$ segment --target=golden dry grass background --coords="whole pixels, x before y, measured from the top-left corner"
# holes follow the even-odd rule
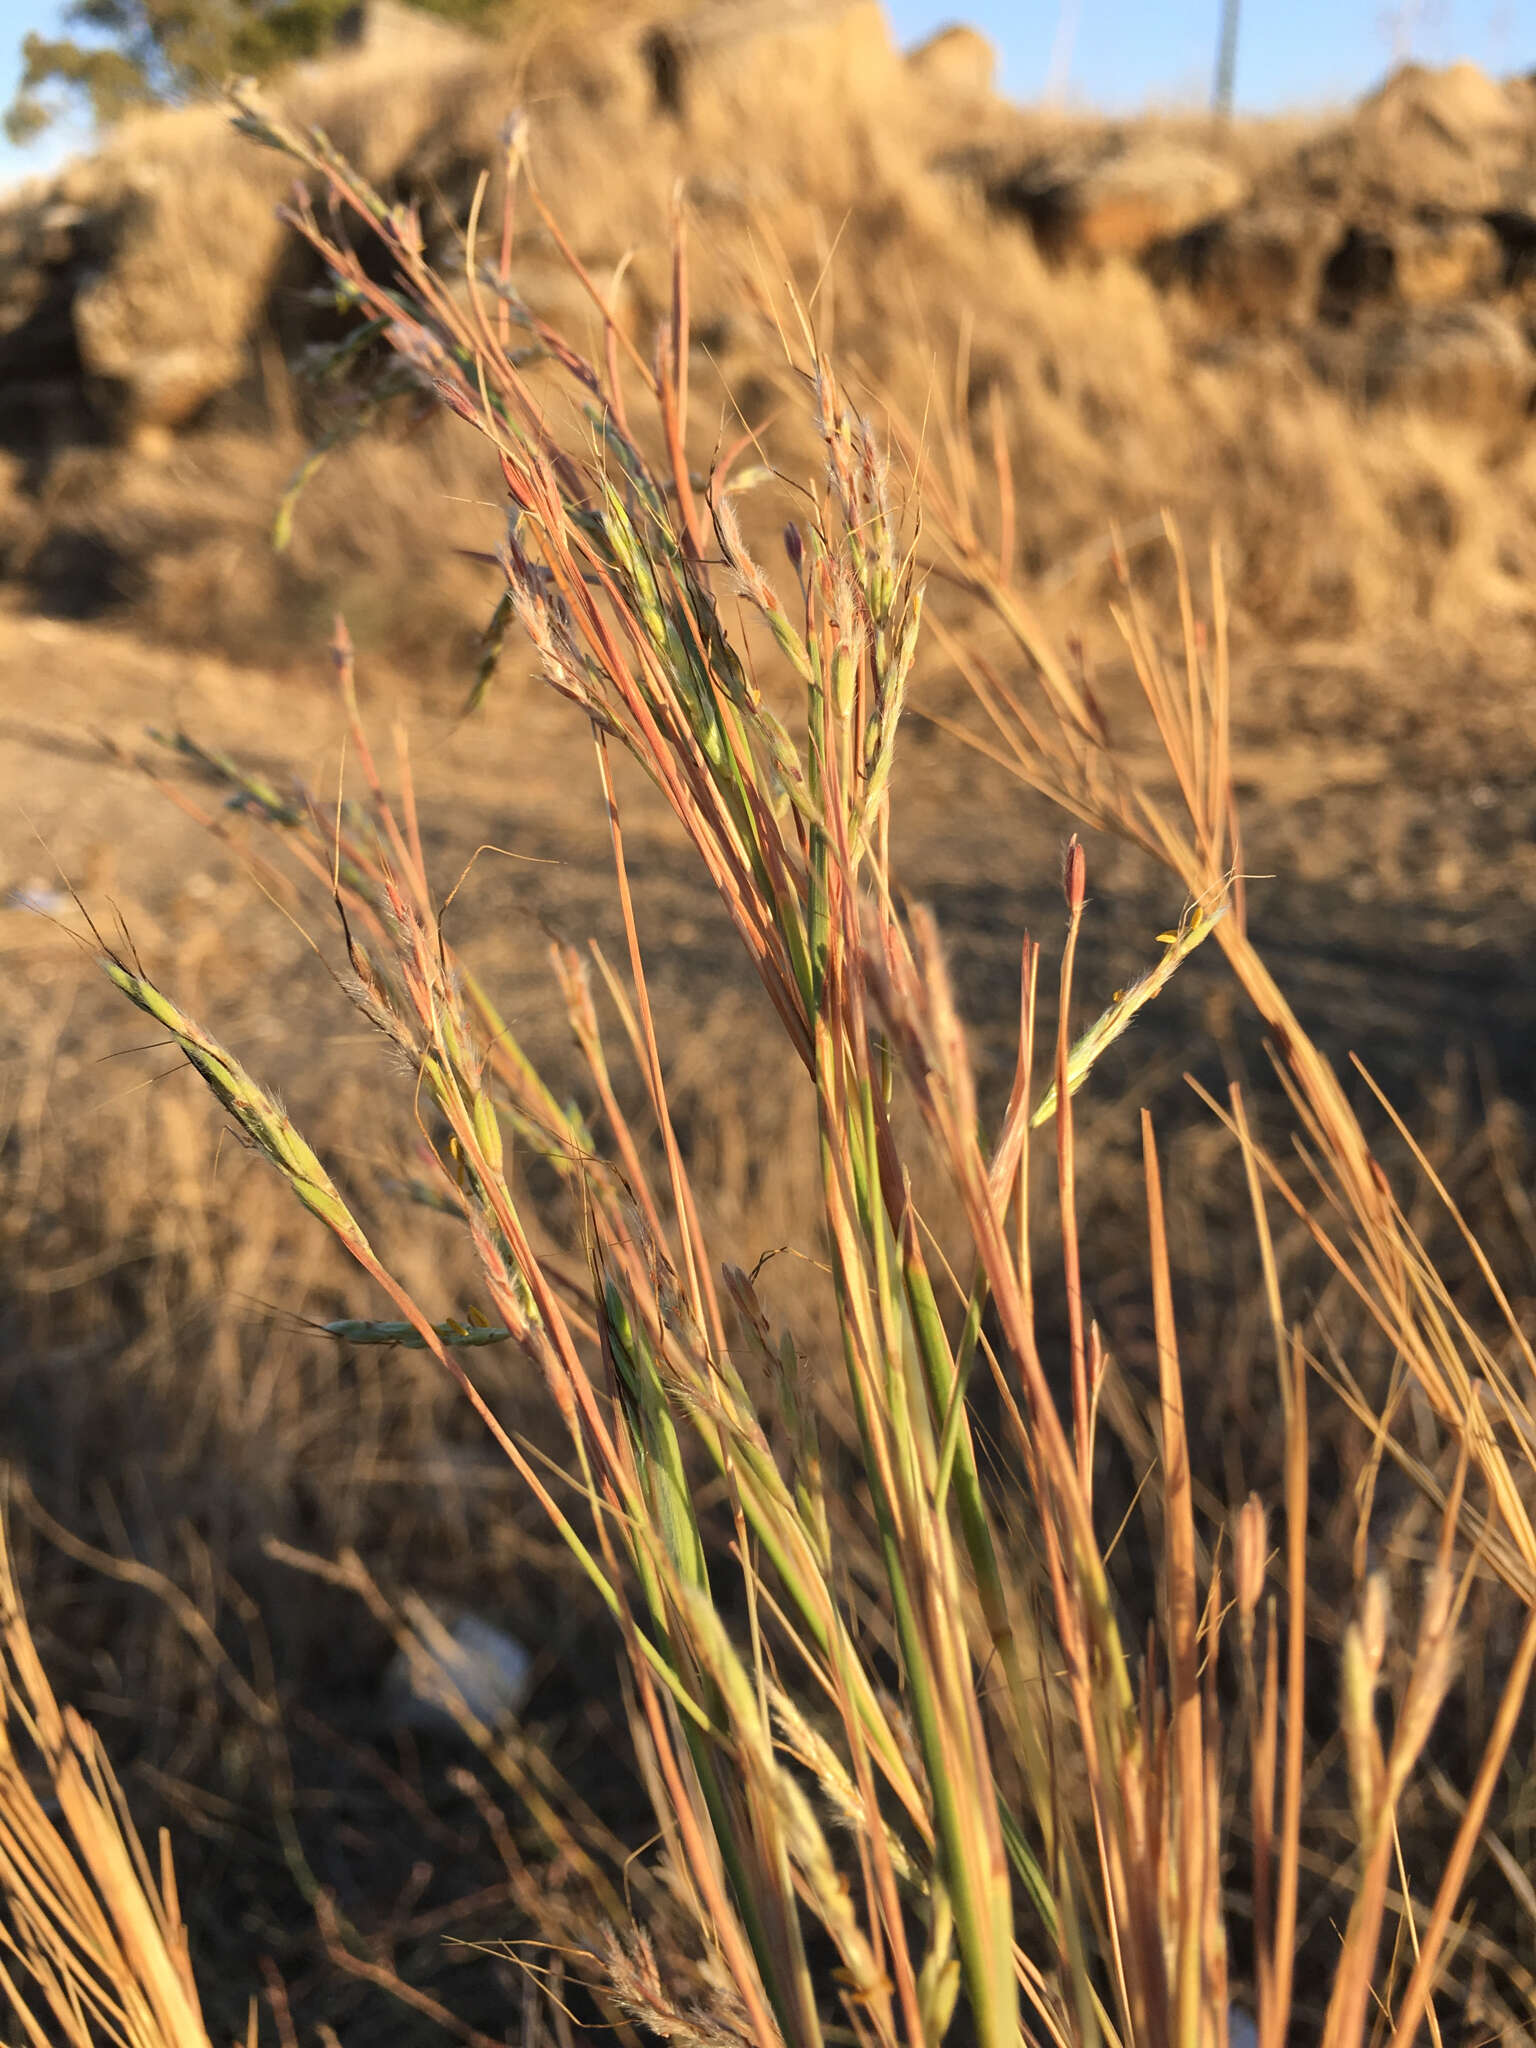
[[[1530,88],[1512,86],[1495,105],[1460,75],[1401,79],[1362,111],[1213,130],[1194,117],[1112,126],[1077,115],[1026,111],[902,60],[872,0],[772,31],[748,8],[742,33],[690,53],[663,105],[644,15],[598,7],[494,47],[386,21],[374,42],[286,81],[281,91],[391,196],[421,202],[428,235],[450,246],[511,113],[527,116],[535,171],[556,218],[599,278],[624,265],[618,301],[643,336],[665,303],[669,207],[679,187],[694,228],[697,446],[773,411],[779,351],[743,305],[740,279],[821,287],[817,317],[842,358],[911,416],[955,408],[983,443],[1000,430],[1018,459],[1020,558],[1073,617],[1096,615],[1108,520],[1137,535],[1164,505],[1223,540],[1248,642],[1263,639],[1515,659],[1510,637],[1527,625],[1533,479],[1522,420],[1532,384],[1521,206],[1532,176]],[[146,634],[286,661],[306,652],[336,596],[416,675],[465,641],[462,612],[490,582],[453,567],[444,542],[484,540],[473,459],[439,426],[389,450],[360,447],[322,472],[286,563],[263,548],[272,502],[308,447],[318,404],[282,368],[328,331],[317,285],[272,216],[285,179],[209,110],[132,123],[101,154],[7,215],[13,301],[4,352],[12,422],[11,571],[61,604],[123,606]],[[518,281],[533,306],[572,312],[572,288],[538,222],[529,220]],[[1201,207],[1227,227],[1212,243]]]

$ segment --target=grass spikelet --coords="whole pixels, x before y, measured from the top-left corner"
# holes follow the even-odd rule
[[[1067,1064],[1067,1092],[1073,1095],[1083,1086],[1101,1055],[1127,1031],[1139,1012],[1165,988],[1176,971],[1213,932],[1230,907],[1227,901],[1221,900],[1209,906],[1198,902],[1187,909],[1176,930],[1158,936],[1164,951],[1154,966],[1116,994],[1105,1010],[1071,1046]],[[1031,1128],[1041,1128],[1057,1114],[1058,1088],[1054,1082],[1031,1114]]]
[[[322,1165],[275,1098],[254,1081],[239,1063],[180,1010],[171,999],[113,955],[103,955],[100,963],[107,976],[135,1006],[163,1026],[249,1140],[278,1168],[301,1203],[356,1252],[367,1252],[367,1239]]]

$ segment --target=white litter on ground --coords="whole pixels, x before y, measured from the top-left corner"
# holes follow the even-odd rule
[[[527,1696],[533,1663],[529,1650],[514,1638],[471,1613],[447,1627],[420,1602],[411,1602],[414,1641],[410,1649],[399,1648],[386,1671],[383,1688],[385,1709],[391,1725],[422,1732],[440,1733],[459,1728],[454,1703],[492,1730],[516,1712]]]

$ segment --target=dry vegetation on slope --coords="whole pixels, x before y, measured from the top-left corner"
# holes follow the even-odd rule
[[[861,388],[930,421],[934,481],[951,419],[986,477],[994,432],[1013,450],[1015,555],[1040,612],[1084,643],[1113,716],[1135,697],[1105,618],[1113,519],[1154,598],[1170,583],[1150,522],[1170,503],[1193,544],[1220,535],[1236,604],[1237,738],[1253,922],[1306,1021],[1335,1053],[1359,1044],[1421,1114],[1528,1327],[1536,1281],[1529,1128],[1536,836],[1529,720],[1532,358],[1525,328],[1536,116],[1526,87],[1408,74],[1348,117],[1211,133],[1202,123],[1104,124],[1003,106],[963,38],[908,66],[872,7],[809,9],[801,27],[658,44],[622,10],[491,53],[436,34],[339,56],[284,89],[395,197],[416,197],[444,260],[511,107],[527,109],[540,188],[600,279],[623,261],[622,314],[646,344],[668,306],[668,215],[680,177],[694,251],[690,440],[701,469],[743,411],[795,479],[814,465],[800,397],[751,289],[823,276],[817,319]],[[5,910],[4,1393],[22,1571],[57,1686],[96,1717],[145,1819],[171,1821],[210,2021],[229,2034],[272,1958],[301,2038],[435,2039],[437,2017],[389,1995],[391,1972],[497,2039],[524,1995],[518,1967],[463,1945],[547,1919],[646,1831],[639,1789],[619,1768],[612,1641],[529,1505],[420,1354],[335,1353],[299,1321],[354,1309],[357,1284],[195,1097],[36,918]],[[412,1130],[299,932],[250,891],[251,820],[194,784],[225,836],[213,849],[125,765],[175,722],[289,785],[333,789],[343,723],[321,681],[331,608],[345,605],[375,702],[416,722],[423,837],[440,882],[492,844],[455,907],[456,937],[515,1005],[519,1037],[575,1085],[543,933],[619,946],[584,733],[509,660],[489,719],[452,729],[497,579],[453,551],[495,543],[496,482],[470,438],[402,408],[318,471],[282,558],[268,548],[275,501],[339,403],[289,368],[340,327],[272,213],[285,181],[210,111],[150,120],[4,215],[5,566],[2,881],[48,885],[52,855],[124,919],[161,980],[283,1089],[418,1292],[450,1307],[472,1296],[470,1262],[433,1218],[386,1224],[390,1146]],[[764,1267],[764,1294],[812,1340],[827,1333],[805,1226],[815,1176],[757,1043],[759,1001],[714,904],[641,789],[627,792],[639,905],[678,1122],[717,1237]],[[1185,1363],[1202,1390],[1194,1453],[1210,1511],[1279,1480],[1256,1269],[1234,1159],[1187,1104],[1179,1073],[1263,1075],[1258,1039],[1201,961],[1105,1066],[1105,1130],[1150,1100],[1166,1133]],[[991,1103],[1007,1083],[1020,928],[1059,929],[1059,818],[939,732],[914,725],[901,768],[900,872],[938,910]],[[393,1594],[494,1613],[542,1652],[527,1723],[472,1781],[462,1746],[391,1726],[382,1684],[392,1624],[343,1561],[350,1545]],[[1121,1143],[1085,1132],[1080,1203],[1094,1305],[1127,1378],[1107,1489],[1129,1495],[1147,1457],[1148,1326],[1138,1176]],[[1466,2042],[1530,2024],[1528,1893],[1487,1853],[1477,1865],[1478,1923],[1456,1965]],[[1326,1675],[1348,1610],[1367,1431],[1339,1416],[1316,1438],[1317,1648]],[[1094,840],[1082,974],[1107,996],[1179,910],[1144,862]],[[1394,1365],[1295,1231],[1281,1260],[1317,1341],[1383,1387]],[[1455,1776],[1508,1664],[1507,1612],[1480,1588],[1442,1760]],[[533,306],[593,326],[531,214],[517,276]],[[1387,1472],[1373,1533],[1405,1587],[1426,1534],[1420,1504]],[[1428,1779],[1405,1817],[1431,1878],[1455,1824],[1445,1785]],[[1349,1838],[1340,1777],[1324,1761],[1312,1786],[1319,1871]],[[933,642],[915,707],[956,716],[964,695]],[[994,659],[1005,642],[938,578],[934,608]],[[552,1767],[601,1810],[567,1831],[542,1806]],[[492,1363],[485,1379],[515,1421],[540,1426],[521,1377]],[[1446,1229],[1435,1239],[1462,1302],[1475,1276]],[[1530,1837],[1518,1766],[1510,1775],[1518,1873]],[[1307,1954],[1332,1953],[1322,1884]],[[296,1551],[344,1565],[329,1581],[298,1572]],[[753,494],[770,532],[796,499]],[[1335,1725],[1325,1676],[1311,1735]]]
[[[1360,110],[1307,124],[1105,123],[1008,107],[988,90],[984,48],[955,35],[921,61],[903,62],[873,1],[769,10],[739,3],[710,13],[711,37],[602,7],[492,48],[385,12],[362,46],[291,79],[284,91],[393,197],[418,200],[436,247],[452,252],[481,166],[495,160],[510,109],[527,113],[535,170],[552,209],[597,277],[624,267],[618,303],[645,333],[665,302],[666,219],[679,180],[696,248],[694,432],[708,447],[736,404],[758,425],[778,400],[778,346],[742,308],[740,275],[813,284],[837,248],[822,316],[844,358],[912,415],[954,403],[982,442],[1001,432],[1018,462],[1017,546],[1027,575],[1093,613],[1108,516],[1136,536],[1164,505],[1224,540],[1248,640],[1314,641],[1502,657],[1528,628],[1534,474],[1523,423],[1536,374],[1526,298],[1536,217],[1536,87],[1495,85],[1475,73],[1403,74]],[[448,553],[483,536],[467,461],[438,425],[333,459],[281,563],[264,548],[273,499],[335,413],[287,369],[336,329],[271,211],[284,182],[207,111],[134,123],[96,158],[0,211],[7,284],[0,334],[9,470],[4,567],[21,598],[63,615],[119,614],[145,634],[281,662],[307,650],[336,598],[415,674],[465,646],[463,616],[489,588]],[[536,309],[574,311],[555,253],[534,227],[518,283]]]

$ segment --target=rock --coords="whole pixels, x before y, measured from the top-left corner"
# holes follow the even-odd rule
[[[248,366],[250,339],[285,237],[272,203],[282,179],[247,151],[238,161],[222,114],[211,109],[180,115],[160,115],[122,129],[101,164],[95,214],[109,246],[104,260],[77,267],[70,313],[80,366],[114,433],[126,439],[143,427],[178,428],[192,419],[208,400],[238,382]]]
[[[1396,223],[1390,236],[1395,260],[1395,283],[1398,294],[1408,305],[1440,305],[1460,298],[1479,295],[1498,283],[1503,269],[1503,255],[1499,235],[1484,218],[1428,213]]]
[[[1370,201],[1408,209],[1427,207],[1473,212],[1499,204],[1507,179],[1536,147],[1536,127],[1529,98],[1495,82],[1470,63],[1460,63],[1438,72],[1414,65],[1401,68],[1348,118],[1302,152],[1302,164],[1313,191],[1348,204]]]
[[[1361,129],[1419,146],[1427,141],[1450,144],[1464,152],[1518,142],[1527,130],[1528,113],[1506,86],[1490,78],[1472,62],[1461,61],[1439,71],[1411,63],[1398,69],[1375,94],[1362,101],[1355,118]]]
[[[1401,314],[1388,319],[1367,339],[1363,375],[1364,394],[1368,403],[1407,406],[1450,421],[1485,426],[1506,426],[1528,413],[1536,383],[1536,361],[1519,326],[1506,315],[1489,306],[1467,305]]]
[[[1159,287],[1184,286],[1197,300],[1204,313],[1238,329],[1297,325],[1311,318],[1317,307],[1326,248],[1337,229],[1327,213],[1293,204],[1256,205],[1200,224],[1179,236],[1155,243],[1146,251],[1145,268]]]
[[[1521,290],[1536,281],[1536,189],[1532,189],[1526,204],[1493,209],[1485,217],[1487,224],[1497,237],[1500,247],[1503,270],[1502,283]]]
[[[130,429],[128,444],[132,454],[140,463],[161,466],[167,464],[174,458],[176,447],[176,435],[171,427],[145,419]]]
[[[450,1629],[419,1600],[407,1602],[413,1629],[413,1654],[401,1647],[387,1669],[384,1681],[384,1706],[390,1725],[438,1734],[459,1728],[452,1703],[457,1699],[473,1718],[493,1729],[518,1710],[527,1696],[533,1660],[525,1645],[471,1613],[462,1616]]]
[[[1387,219],[1379,228],[1352,224],[1324,267],[1318,309],[1322,319],[1345,325],[1369,302],[1390,300],[1413,306],[1433,306],[1480,295],[1500,284],[1506,265],[1500,236],[1487,219],[1426,209],[1415,215]]]
[[[1057,262],[1121,255],[1132,256],[1238,207],[1248,195],[1245,181],[1232,166],[1214,156],[1154,134],[1118,136],[1040,158],[993,182],[989,195],[994,206],[1026,218],[1043,253]]]
[[[1348,325],[1363,306],[1393,296],[1397,258],[1388,234],[1353,222],[1323,267],[1318,309],[1321,319],[1333,325]]]
[[[74,354],[69,309],[72,292],[69,275],[79,256],[79,234],[85,211],[45,191],[13,194],[0,218],[0,379],[11,393],[17,384],[59,373]]]
[[[925,87],[956,100],[990,97],[995,89],[997,65],[996,51],[990,41],[977,30],[963,25],[951,25],[941,29],[911,51],[906,59],[908,71]]]
[[[744,97],[760,112],[763,90],[818,106],[838,104],[838,91],[861,90],[900,73],[901,65],[879,0],[718,0],[705,4],[695,5],[648,29],[641,47],[642,59],[651,76],[656,110],[684,119],[700,106],[716,111]]]
[[[427,45],[473,47],[473,40],[467,31],[419,6],[404,5],[402,0],[358,0],[340,15],[333,34],[334,46],[340,50],[357,49],[398,53]]]

